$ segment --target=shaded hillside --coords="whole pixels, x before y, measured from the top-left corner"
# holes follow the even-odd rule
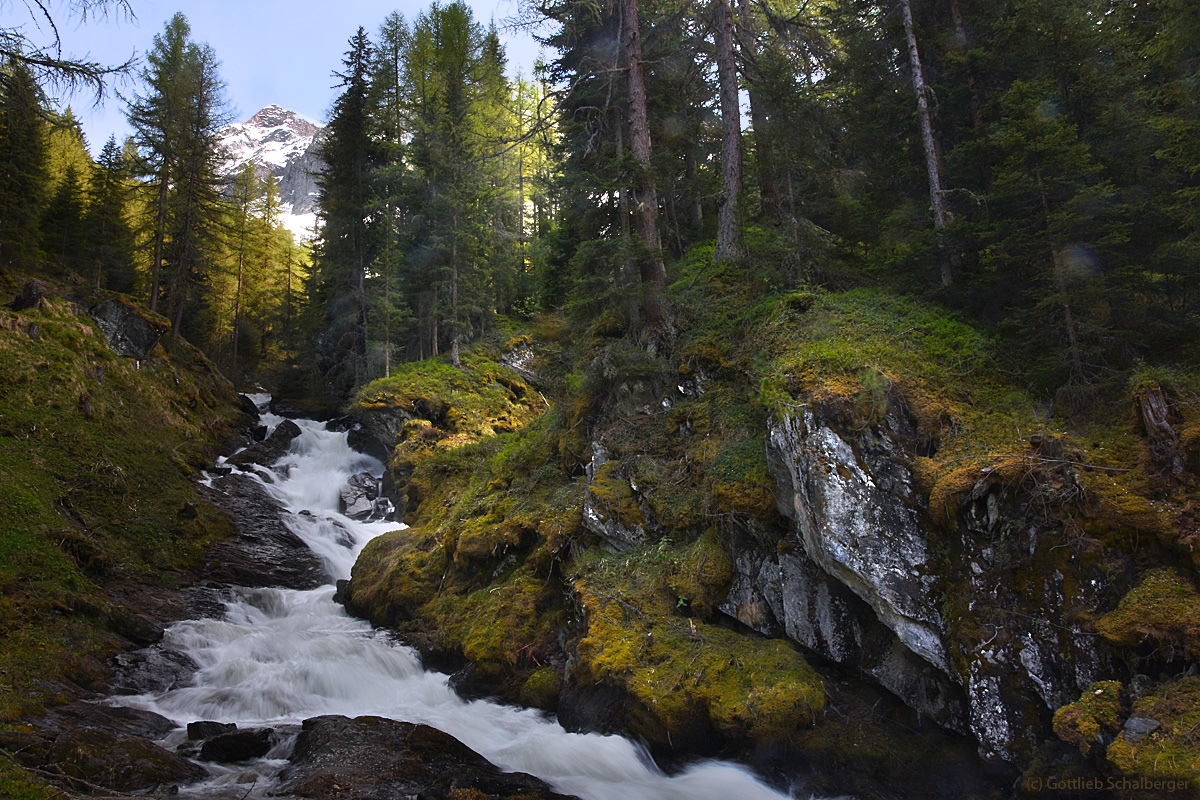
[[[788,753],[759,765],[800,773],[819,791],[897,792],[902,796],[1001,796],[1019,771],[1031,781],[1053,775],[1156,775],[1155,754],[1174,753],[1176,764],[1195,764],[1200,753],[1187,737],[1188,712],[1170,711],[1161,699],[1186,692],[1196,594],[1192,553],[1196,415],[1189,373],[1143,373],[1086,417],[1064,416],[1011,383],[1000,342],[941,309],[879,290],[777,292],[734,266],[711,266],[703,250],[675,265],[673,340],[653,356],[633,341],[611,310],[587,320],[544,316],[529,334],[476,348],[459,371],[435,361],[404,367],[400,377],[364,388],[352,409],[391,448],[390,474],[406,498],[409,529],[379,538],[360,557],[348,592],[353,606],[378,623],[394,626],[439,663],[463,670],[460,685],[555,710],[568,727],[624,731],[642,737],[664,755],[696,751]],[[1080,713],[1059,711],[1111,680],[1121,704],[1092,732]],[[1119,734],[1127,718],[1154,708],[1159,728],[1137,741]],[[1163,401],[1165,429],[1143,419],[1148,396]],[[503,428],[456,423],[468,406],[477,418],[506,418]],[[942,783],[916,780],[932,762],[944,765]],[[510,424],[538,411],[535,387],[551,406],[514,431]],[[1200,770],[1180,765],[1173,774],[1195,783]]]
[[[11,302],[25,286],[19,310],[0,307],[0,478],[4,498],[0,514],[0,723],[103,687],[109,674],[108,657],[132,644],[147,644],[162,634],[158,619],[174,601],[161,590],[182,588],[194,580],[204,548],[233,531],[223,514],[200,498],[192,481],[240,424],[243,413],[234,387],[185,341],[155,343],[168,324],[115,295],[85,291],[70,293],[45,283],[40,294],[16,276],[0,272],[0,302]],[[149,344],[144,358],[116,354],[89,313],[106,320],[112,340],[127,353]],[[0,760],[0,784],[7,796],[18,796],[22,784]]]

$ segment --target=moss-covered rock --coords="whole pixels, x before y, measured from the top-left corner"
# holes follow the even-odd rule
[[[1200,742],[1195,734],[1200,728],[1200,678],[1187,677],[1163,683],[1151,693],[1134,702],[1131,717],[1155,721],[1159,727],[1141,738],[1122,733],[1115,738],[1107,749],[1107,760],[1123,776],[1142,779],[1145,789],[1141,793],[1131,792],[1129,796],[1163,797],[1188,796],[1200,791]]]
[[[1148,640],[1179,648],[1187,659],[1200,659],[1200,595],[1193,584],[1174,571],[1167,569],[1155,569],[1146,574],[1122,600],[1116,609],[1097,620],[1096,629],[1104,637],[1115,644],[1128,647],[1135,647]]]
[[[1094,683],[1082,693],[1078,701],[1060,708],[1054,713],[1053,726],[1055,734],[1061,739],[1078,747],[1082,755],[1088,755],[1097,747],[1103,748],[1106,742],[1101,733],[1106,733],[1110,736],[1118,731],[1123,720],[1122,703],[1122,686],[1119,682],[1106,681]]]

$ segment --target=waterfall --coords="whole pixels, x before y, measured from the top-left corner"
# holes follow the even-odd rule
[[[414,651],[393,641],[388,634],[349,616],[333,600],[333,585],[309,591],[270,589],[231,589],[226,593],[224,618],[183,621],[169,627],[163,643],[190,656],[200,667],[190,685],[152,694],[114,698],[112,702],[157,712],[182,726],[163,743],[170,748],[184,742],[186,723],[201,720],[236,723],[240,727],[269,726],[289,734],[265,758],[246,766],[209,764],[210,779],[181,790],[181,797],[216,798],[267,797],[276,786],[301,721],[324,714],[380,716],[433,726],[453,736],[504,770],[534,774],[560,792],[591,800],[752,800],[781,797],[739,766],[718,762],[700,763],[673,777],[660,772],[641,746],[618,736],[569,733],[540,711],[516,708],[485,700],[466,701],[455,694],[446,675],[423,670]],[[383,464],[348,447],[345,434],[326,430],[322,423],[296,419],[303,432],[274,470],[282,477],[263,486],[289,510],[288,526],[324,559],[335,578],[347,578],[356,556],[370,539],[397,527],[397,523],[351,520],[338,512],[338,491],[351,475],[365,471],[381,475]],[[276,426],[282,419],[264,413],[264,423]]]

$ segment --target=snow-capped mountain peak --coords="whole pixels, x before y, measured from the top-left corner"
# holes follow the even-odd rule
[[[244,123],[230,125],[220,130],[221,142],[227,156],[221,168],[224,175],[234,175],[247,162],[253,163],[261,178],[270,172],[276,176],[283,208],[281,220],[299,239],[310,238],[316,221],[315,204],[317,197],[316,176],[324,166],[318,154],[318,145],[323,128],[293,112],[276,105],[268,105]]]

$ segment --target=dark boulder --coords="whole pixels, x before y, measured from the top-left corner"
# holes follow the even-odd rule
[[[234,731],[220,734],[206,740],[200,750],[200,760],[224,763],[245,761],[265,756],[270,750],[272,743],[272,730],[268,728],[260,728]]]
[[[211,739],[218,736],[235,732],[238,727],[233,723],[223,723],[212,721],[195,721],[188,724],[186,728],[188,739],[194,741]]]
[[[272,586],[296,589],[313,589],[328,583],[330,578],[323,562],[302,540],[286,527],[282,521],[287,512],[255,479],[243,475],[234,474],[213,479],[211,487],[200,487],[203,496],[227,514],[238,530],[238,536],[218,543],[207,552],[206,578],[224,583],[254,587]]]
[[[161,318],[152,316],[129,301],[114,297],[92,305],[88,310],[89,315],[106,338],[109,348],[118,355],[139,360],[146,358],[158,343],[163,334],[168,330],[169,324]]]
[[[45,307],[46,303],[45,299],[46,289],[45,285],[36,280],[29,280],[22,287],[21,291],[10,305],[14,311],[21,311],[31,308],[40,308]]]
[[[199,666],[189,656],[159,643],[136,651],[118,654],[113,660],[116,674],[111,688],[116,695],[127,695],[165,691],[175,687],[188,685]]]
[[[268,467],[272,465],[286,454],[293,439],[299,436],[302,432],[298,425],[290,420],[283,420],[272,433],[262,441],[258,442],[229,458],[226,463],[237,466],[255,464]]]
[[[58,778],[67,787],[87,791],[89,795],[98,787],[116,793],[140,792],[192,782],[205,776],[205,770],[151,742],[175,728],[172,722],[151,712],[77,701],[60,707],[21,726],[0,731],[0,748],[10,752],[24,766]]]
[[[46,770],[62,776],[70,786],[73,779],[117,792],[135,792],[199,780],[207,774],[202,768],[143,738],[114,736],[106,732],[94,729],[81,729],[67,732],[57,738],[48,751]]]
[[[547,800],[566,797],[552,791],[544,782],[527,774],[504,772],[457,740],[433,727],[374,717],[323,716],[305,720],[288,767],[281,774],[280,794],[323,800],[395,800],[416,797],[477,796]]]
[[[239,407],[242,413],[252,421],[257,422],[260,417],[260,412],[256,404],[247,396],[243,394],[239,394]]]

